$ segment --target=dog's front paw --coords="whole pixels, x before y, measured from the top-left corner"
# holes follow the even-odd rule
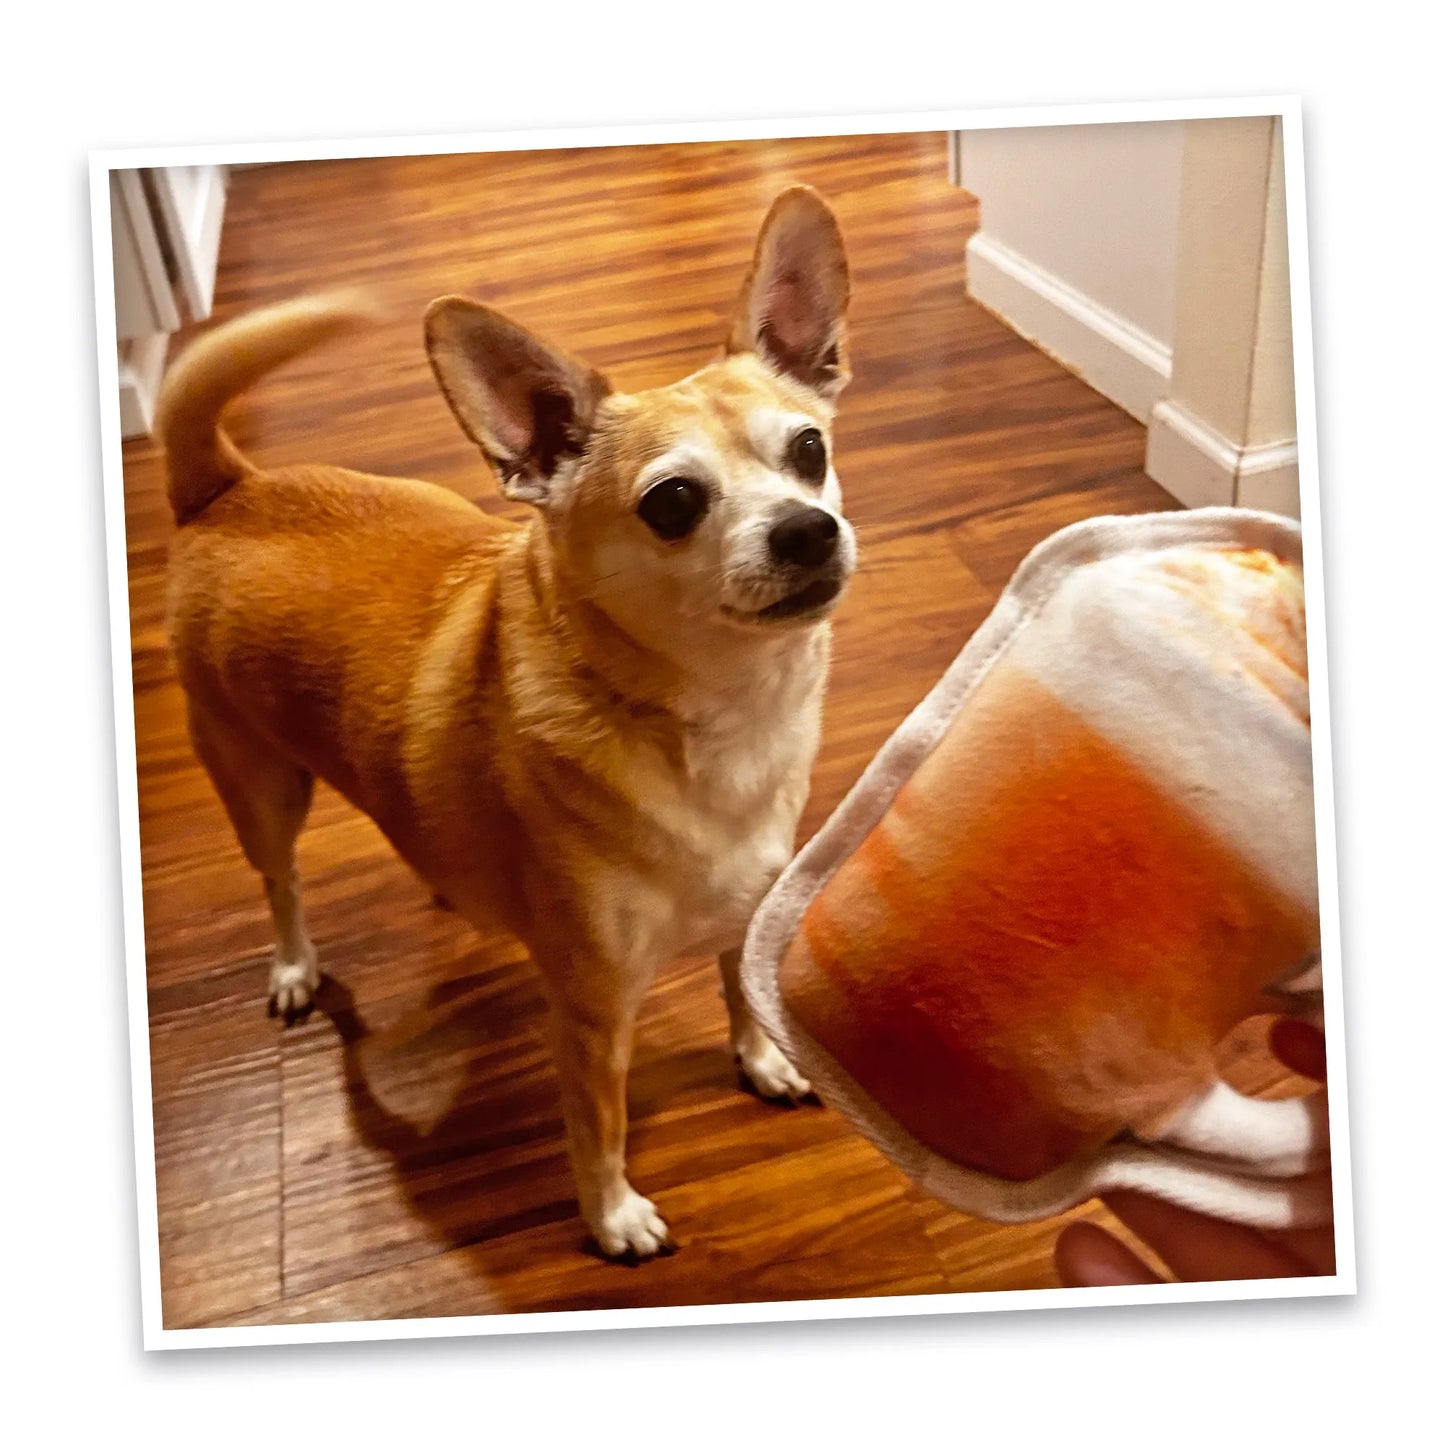
[[[627,1262],[635,1262],[663,1253],[672,1253],[677,1247],[666,1224],[651,1201],[629,1187],[620,1201],[609,1209],[603,1209],[590,1225],[596,1243],[607,1258]]]
[[[304,1016],[310,1008],[320,981],[318,965],[314,953],[299,961],[286,961],[279,957],[273,959],[269,988],[269,1013],[283,1017],[288,1024]]]
[[[812,1085],[793,1066],[776,1045],[759,1030],[755,1029],[750,1037],[737,1046],[738,1063],[746,1078],[759,1095],[766,1099],[794,1102],[813,1095]]]

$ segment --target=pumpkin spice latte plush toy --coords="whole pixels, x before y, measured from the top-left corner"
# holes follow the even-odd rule
[[[1026,559],[988,620],[767,897],[751,929],[743,970],[748,997],[769,1033],[826,1098],[928,1190],[967,1212],[1005,1222],[1048,1216],[1109,1188],[1142,1190],[1219,1217],[1264,1226],[1317,1224],[1330,1216],[1324,1093],[1273,1102],[1244,1097],[1217,1076],[1219,1044],[1249,1015],[1319,1016],[1319,931],[1303,591],[1298,526],[1269,515],[1224,509],[1090,521],[1057,533]]]

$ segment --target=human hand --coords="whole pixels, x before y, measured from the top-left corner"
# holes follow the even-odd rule
[[[1104,1194],[1103,1200],[1124,1225],[1153,1250],[1177,1280],[1191,1282],[1329,1275],[1335,1272],[1334,1226],[1295,1230],[1267,1230],[1221,1221],[1147,1195],[1121,1191]],[[1062,1231],[1055,1244],[1055,1265],[1063,1285],[1072,1287],[1159,1283],[1166,1280],[1118,1238],[1092,1223],[1076,1222]],[[1269,1041],[1278,1059],[1296,1072],[1322,1082],[1325,1077],[1324,1039],[1319,1030],[1293,1019],[1276,1022]]]

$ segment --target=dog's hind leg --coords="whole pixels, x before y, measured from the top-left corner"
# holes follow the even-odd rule
[[[306,928],[294,858],[295,842],[307,815],[312,792],[312,776],[280,756],[242,724],[188,698],[188,721],[194,749],[212,780],[230,818],[246,858],[262,877],[275,928],[276,944],[270,975],[269,996],[271,1008],[289,1023],[307,1011],[319,982],[318,956]]]

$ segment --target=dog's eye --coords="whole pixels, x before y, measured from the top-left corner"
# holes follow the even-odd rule
[[[801,479],[813,484],[820,484],[826,476],[828,461],[826,445],[820,432],[815,428],[807,428],[795,436],[789,445],[787,461],[790,467]]]
[[[694,530],[708,509],[709,499],[707,491],[699,483],[683,478],[670,478],[652,485],[643,496],[637,508],[639,517],[657,536],[668,542],[683,539]]]

